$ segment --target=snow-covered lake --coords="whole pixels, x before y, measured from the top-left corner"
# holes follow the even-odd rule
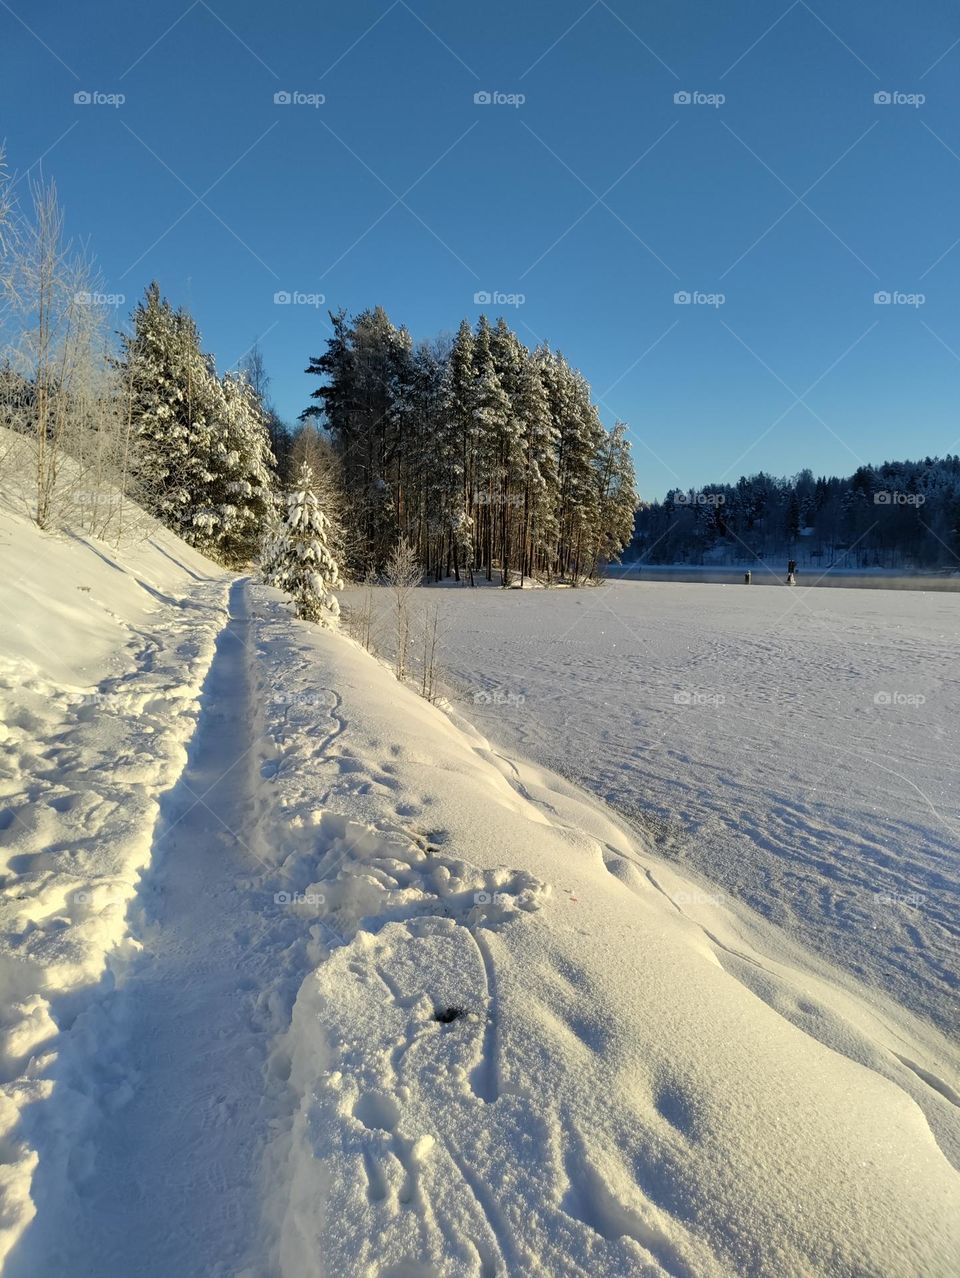
[[[746,571],[750,572],[753,585],[784,585],[787,571],[786,561],[765,561],[734,564],[650,564],[627,563],[610,569],[609,575],[612,580],[642,580],[649,581],[743,585]],[[960,592],[960,574],[954,571],[907,572],[902,569],[821,567],[815,564],[801,563],[798,572],[798,584],[807,587],[885,589]]]
[[[953,594],[833,589],[816,591],[613,580],[596,589],[547,591],[445,589],[420,592],[417,603],[439,601],[446,631],[442,660],[459,708],[495,743],[561,773],[602,797],[646,831],[659,853],[696,870],[813,949],[945,1027],[956,1022],[958,994],[958,904],[960,900],[960,676],[957,665],[960,601]]]

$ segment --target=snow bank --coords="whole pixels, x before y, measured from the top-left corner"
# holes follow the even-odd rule
[[[893,1054],[910,1043],[899,1022],[889,1028],[848,989],[811,979],[752,950],[735,916],[704,889],[656,861],[609,816],[556,777],[499,757],[479,734],[418,698],[351,642],[294,622],[265,595],[260,606],[258,671],[275,749],[263,762],[274,798],[273,854],[285,885],[275,899],[303,920],[315,966],[300,988],[290,1030],[273,1053],[272,1076],[289,1094],[265,1168],[272,1252],[266,1268],[287,1278],[425,1276],[674,1274],[676,1278],[953,1275],[960,1260],[960,1180],[936,1142],[924,1112],[898,1081],[909,1072]],[[802,1018],[828,1022],[835,1048],[804,1030]],[[939,1079],[929,1104],[951,1108],[950,1085]]]
[[[946,1154],[960,1162],[960,1086],[918,1024],[763,935],[710,888],[657,859],[608,812],[550,772],[506,758],[470,725],[425,703],[347,638],[295,621],[271,591],[234,585],[234,628],[222,629],[228,580],[164,532],[119,553],[86,538],[47,537],[8,512],[0,525],[4,554],[0,769],[0,978],[5,997],[1,1246],[7,1250],[28,1225],[37,1148],[48,1196],[8,1267],[22,1274],[232,1272],[300,1278],[556,1278],[617,1275],[942,1278],[960,1262],[960,1181]],[[138,896],[161,796],[173,791],[171,861]],[[182,778],[204,680],[207,756]],[[164,897],[137,963],[136,921],[152,889]]]
[[[68,532],[48,536],[5,504],[0,510],[4,570],[0,585],[0,963],[2,1089],[0,1115],[4,1154],[0,1178],[0,1262],[35,1213],[29,1191],[36,1160],[29,1134],[39,1108],[31,1103],[51,1096],[60,1070],[58,1028],[74,1018],[104,974],[108,955],[120,955],[127,933],[127,909],[150,853],[159,795],[176,781],[197,717],[199,692],[224,615],[227,581],[221,572],[164,530],[145,531],[134,545],[120,549]],[[64,1128],[81,1126],[65,1092],[51,1101]]]

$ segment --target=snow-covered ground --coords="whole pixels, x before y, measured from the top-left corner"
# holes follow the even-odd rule
[[[622,706],[622,672],[657,656],[654,620],[641,651],[611,652],[606,592],[446,592],[442,602],[490,628],[489,663],[469,674],[492,701],[468,706],[481,729],[424,701],[348,639],[293,620],[276,593],[224,577],[163,533],[122,554],[94,542],[46,538],[6,515],[4,625],[5,771],[4,980],[18,1004],[4,1060],[8,1102],[3,1171],[8,1278],[246,1275],[291,1278],[545,1278],[618,1275],[947,1278],[960,1259],[960,1076],[956,1052],[931,1024],[816,960],[656,854],[625,821],[527,756],[562,728],[576,764],[600,760],[603,731],[629,732],[603,705]],[[721,648],[685,669],[687,704],[670,703],[676,817],[696,792],[700,735],[680,715],[713,711],[692,694],[717,686]],[[745,801],[763,768],[731,736],[724,756]],[[567,699],[552,721],[531,719],[537,678]],[[502,714],[525,713],[530,750],[506,751]],[[575,635],[580,608],[600,608],[587,633]],[[524,622],[500,612],[536,603]]]
[[[501,746],[566,775],[638,823],[662,856],[704,874],[720,891],[753,907],[799,941],[952,1032],[960,1019],[960,596],[943,594],[611,581],[596,589],[552,593],[470,589],[420,592],[440,605],[446,631],[443,660],[463,711]],[[388,604],[382,601],[384,638],[389,639]]]
[[[151,836],[161,794],[176,781],[186,757],[185,748],[196,727],[199,694],[225,614],[228,581],[173,536],[158,529],[121,551],[76,535],[44,536],[26,519],[5,508],[0,526],[3,570],[0,588],[0,859],[3,887],[0,896],[0,1056],[3,1066],[0,1124],[5,1155],[0,1173],[5,1205],[0,1220],[0,1257],[32,1212],[28,1189],[36,1159],[30,1135],[21,1147],[10,1136],[23,1117],[27,1134],[41,1110],[31,1102],[49,1095],[59,1066],[49,1050],[56,1027],[81,1015],[112,951],[118,957],[129,935],[125,915],[151,854]],[[85,1102],[67,1102],[62,1087],[55,1118],[69,1140],[83,1127]]]

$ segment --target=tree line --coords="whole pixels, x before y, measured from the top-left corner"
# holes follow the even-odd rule
[[[625,424],[604,429],[585,377],[546,345],[529,350],[501,317],[493,326],[483,314],[474,327],[464,319],[454,337],[414,343],[406,328],[395,326],[380,306],[350,317],[343,310],[330,316],[334,332],[322,354],[311,359],[306,371],[323,379],[302,417],[320,422],[333,443],[346,515],[353,533],[346,553],[354,572],[380,571],[398,540],[406,541],[430,576],[472,580],[477,572],[491,580],[496,569],[504,584],[530,577],[577,582],[595,574],[631,541],[637,498]]]
[[[211,558],[237,569],[259,559],[264,538],[282,522],[285,499],[306,461],[324,514],[331,552],[352,576],[382,573],[397,544],[407,544],[424,573],[473,581],[476,575],[580,581],[596,573],[629,543],[637,501],[625,425],[604,429],[583,375],[547,347],[528,350],[503,321],[461,325],[455,336],[414,344],[407,330],[393,326],[379,306],[348,320],[344,312],[332,315],[333,336],[307,371],[324,379],[299,423],[289,431],[270,402],[268,375],[256,344],[235,370],[220,375],[191,314],[173,306],[152,282],[120,335],[108,328],[114,303],[90,259],[70,243],[54,186],[34,184],[27,210],[3,201],[8,188],[0,179],[0,422],[32,447],[32,512],[41,527],[66,521],[101,536],[119,536],[146,511]],[[6,442],[0,446],[1,466],[15,450]]]
[[[861,465],[850,477],[817,477],[807,468],[791,478],[779,478],[763,473],[741,477],[736,484],[710,484],[700,489],[672,489],[662,501],[644,503],[638,511],[630,556],[654,563],[748,562],[752,559],[790,558],[815,566],[954,568],[960,563],[960,456]]]

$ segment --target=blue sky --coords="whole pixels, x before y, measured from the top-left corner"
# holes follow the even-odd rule
[[[151,278],[195,315],[220,368],[230,367],[259,335],[281,413],[293,420],[314,387],[302,370],[329,333],[326,308],[382,306],[420,338],[479,315],[475,294],[500,292],[514,301],[484,309],[505,314],[529,344],[546,339],[586,372],[608,422],[629,421],[643,496],[756,470],[850,472],[859,462],[960,449],[960,216],[960,117],[957,112],[960,9],[944,0],[907,7],[896,0],[638,3],[567,0],[548,5],[390,0],[265,5],[259,0],[87,0],[0,0],[0,129],[13,171],[55,177],[73,234],[90,239],[108,291],[127,295],[126,312]],[[274,302],[275,293],[325,296],[325,305]],[[74,94],[124,95],[123,104],[75,103]],[[274,103],[277,92],[326,100]],[[475,103],[478,92],[514,100]]]

